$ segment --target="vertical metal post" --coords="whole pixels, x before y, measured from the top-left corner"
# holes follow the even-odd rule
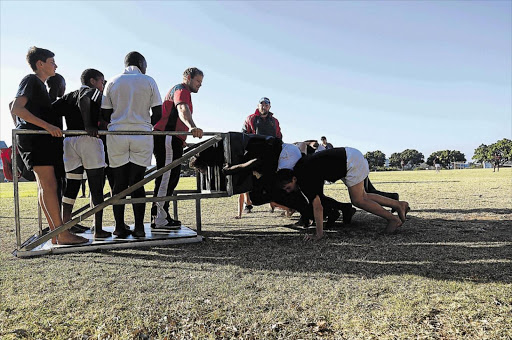
[[[173,203],[173,209],[174,219],[178,220],[179,219],[178,214],[178,204],[177,200],[174,200]]]
[[[18,171],[17,163],[17,159],[16,155],[17,153],[16,134],[15,130],[12,130],[12,147],[13,153],[12,157],[13,175],[14,200],[15,214],[15,226],[16,234],[17,250],[21,250],[21,234],[20,227],[19,204]]]
[[[196,232],[199,233],[201,232],[201,205],[200,198],[196,198]]]

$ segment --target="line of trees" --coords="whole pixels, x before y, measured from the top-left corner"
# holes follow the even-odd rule
[[[490,145],[481,144],[478,148],[475,149],[472,159],[479,163],[490,162],[494,162],[497,156],[499,156],[500,163],[501,165],[506,162],[512,159],[512,140],[505,138]]]
[[[432,166],[436,156],[440,165],[447,168],[453,162],[466,162],[465,155],[459,151],[455,150],[442,150],[433,152],[425,161],[422,153],[414,149],[407,149],[401,152],[391,154],[389,158],[389,165],[392,167],[401,167],[403,161],[404,165],[415,166],[425,163]],[[502,164],[512,159],[512,140],[505,138],[490,145],[481,144],[474,152],[472,159],[479,163],[488,162],[493,162],[498,154],[501,165]],[[380,150],[367,152],[364,156],[368,162],[370,169],[374,170],[385,165],[386,159],[386,155]]]

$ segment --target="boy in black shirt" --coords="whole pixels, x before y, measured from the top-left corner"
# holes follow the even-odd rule
[[[86,171],[93,204],[97,205],[103,202],[103,188],[105,157],[103,141],[98,137],[98,125],[100,113],[102,94],[104,87],[104,76],[100,71],[93,69],[86,69],[81,76],[82,85],[80,89],[67,94],[52,104],[57,113],[65,116],[67,128],[71,130],[86,130],[88,135],[71,136],[64,138],[64,164],[66,172],[67,186],[63,201],[63,219],[66,223],[71,219],[72,209],[79,191],[84,170]],[[110,237],[112,233],[102,230],[102,219],[103,211],[101,210],[95,214],[95,238],[105,238]]]
[[[306,236],[306,240],[320,240],[323,236],[323,207],[320,198],[323,194],[323,185],[326,180],[332,182],[340,179],[346,184],[353,205],[381,217],[385,218],[388,222],[386,232],[393,233],[405,222],[407,212],[410,210],[407,202],[394,200],[387,197],[365,192],[364,181],[369,172],[368,164],[359,150],[348,148],[335,148],[316,153],[303,158],[298,162],[293,170],[279,170],[278,175],[278,182],[280,187],[289,193],[299,190],[312,206],[316,225],[316,234],[312,236]],[[383,208],[383,206],[391,207],[398,212],[398,217]]]
[[[27,55],[27,61],[35,73],[26,76],[21,82],[13,104],[11,113],[17,117],[17,129],[47,130],[51,135],[17,135],[17,144],[23,161],[28,169],[34,171],[38,185],[38,192],[40,204],[49,224],[50,229],[53,230],[63,224],[60,214],[60,207],[57,194],[57,183],[54,171],[54,167],[58,162],[62,152],[59,148],[58,138],[63,137],[62,130],[57,125],[58,119],[51,106],[51,101],[44,82],[55,73],[57,66],[54,59],[54,53],[48,50],[36,47],[31,47]],[[66,230],[53,239],[52,243],[67,244],[77,244],[89,242],[84,238],[73,234]]]

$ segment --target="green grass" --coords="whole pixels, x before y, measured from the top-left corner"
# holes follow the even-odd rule
[[[267,205],[258,207],[240,220],[235,220],[237,197],[202,200],[203,243],[187,245],[56,255],[25,259],[19,259],[11,255],[15,242],[12,184],[0,184],[0,338],[7,339],[294,339],[512,339],[512,168],[495,173],[488,169],[442,171],[439,175],[431,171],[377,172],[369,175],[378,190],[399,192],[402,199],[410,203],[412,210],[399,235],[384,235],[385,220],[361,211],[355,215],[352,224],[327,231],[327,238],[316,244],[303,244],[301,233],[281,226],[296,221],[269,212]],[[34,184],[24,183],[21,192],[23,241],[36,231],[36,198]],[[179,202],[180,219],[188,226],[195,227],[194,202]],[[326,185],[326,193],[339,200],[347,201],[347,190],[340,184]],[[114,224],[110,207],[105,210],[105,225]],[[182,178],[181,188],[193,186],[194,179]]]

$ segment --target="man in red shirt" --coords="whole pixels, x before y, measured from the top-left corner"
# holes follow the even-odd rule
[[[273,117],[273,113],[269,111],[271,106],[270,100],[266,97],[260,99],[257,109],[253,114],[249,115],[246,119],[243,127],[242,132],[249,134],[255,134],[276,137],[282,140],[282,136],[279,123],[277,119]]]
[[[254,113],[248,116],[245,121],[242,130],[243,133],[251,134],[255,134],[276,137],[282,140],[282,135],[278,119],[273,117],[273,113],[270,111],[271,103],[268,97],[262,97],[259,101],[257,108]],[[248,192],[239,196],[239,206],[237,218],[241,218],[241,213],[245,201],[245,207],[244,211],[247,213],[251,212],[253,206]]]
[[[162,116],[152,116],[152,122],[155,131],[188,131],[192,132],[193,137],[202,138],[203,134],[203,130],[197,127],[192,118],[193,108],[191,97],[191,93],[197,93],[202,84],[204,75],[202,71],[194,67],[195,68],[188,68],[183,74],[183,82],[171,88],[164,100],[162,108]],[[156,160],[158,169],[162,168],[183,155],[183,149],[185,145],[186,135],[180,135],[176,136],[154,136],[154,153]],[[168,229],[179,229],[182,222],[172,219],[169,213],[169,201],[164,202],[155,202],[151,210],[152,219],[151,228]],[[175,189],[178,183],[181,169],[181,165],[178,166],[158,177],[155,181],[154,197],[159,197],[172,196]]]

